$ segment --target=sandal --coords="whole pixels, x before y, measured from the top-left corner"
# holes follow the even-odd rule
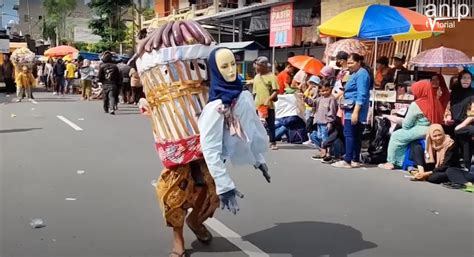
[[[387,170],[394,170],[395,168],[393,164],[386,162],[388,163],[380,164],[378,166],[379,168]]]
[[[351,162],[351,167],[354,168],[361,168],[362,164],[361,166],[361,163],[357,162],[353,162],[355,161]]]
[[[278,150],[279,149],[277,145],[275,144],[276,145],[271,145],[271,150]]]
[[[184,252],[180,254],[176,252],[171,252],[169,256],[170,257],[186,257],[186,251],[184,251]]]
[[[316,160],[320,160],[326,157],[324,156],[322,156],[318,154],[311,156],[311,159]]]
[[[198,228],[193,227],[187,218],[186,222],[191,231],[195,234],[197,239],[202,243],[206,245],[208,245],[212,242],[213,238],[212,234],[209,231],[204,224],[200,224]]]
[[[341,161],[339,161],[332,164],[333,167],[338,168],[352,169],[353,168],[352,165],[343,160]]]

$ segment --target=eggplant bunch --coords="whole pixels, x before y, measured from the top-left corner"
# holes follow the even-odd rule
[[[138,47],[138,53],[150,52],[154,49],[158,49],[178,46],[199,44],[210,45],[214,40],[211,34],[198,23],[192,20],[185,20],[181,21],[171,21],[164,25],[150,32],[148,36],[141,41]]]

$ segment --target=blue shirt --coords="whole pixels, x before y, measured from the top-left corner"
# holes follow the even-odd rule
[[[369,100],[370,88],[370,76],[367,70],[361,67],[358,71],[352,74],[349,80],[346,84],[344,90],[344,97],[346,100],[350,100],[354,101],[356,105],[360,105],[361,107],[359,114],[359,122],[365,123],[367,120],[370,98]],[[353,110],[346,110],[344,114],[344,119],[350,120],[352,115]]]

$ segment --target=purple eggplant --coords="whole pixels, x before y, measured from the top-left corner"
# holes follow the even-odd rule
[[[184,44],[183,34],[182,33],[180,27],[181,21],[175,21],[172,27],[172,32],[174,40],[176,44],[176,45],[180,46]]]
[[[155,30],[157,32],[153,34],[153,47],[154,49],[158,49],[159,45],[161,44],[162,38],[161,36],[166,26],[167,25],[162,25],[159,29]]]
[[[187,28],[187,27],[183,22],[182,24],[181,22],[180,27],[184,40],[184,42],[189,45],[192,45],[196,43],[196,41],[194,37],[191,34]]]
[[[172,28],[174,22],[172,21],[168,23],[167,22],[166,26],[163,31],[162,36],[162,40],[165,47],[169,47],[171,46],[170,37],[170,32]]]
[[[185,25],[195,40],[200,44],[204,44],[205,42],[204,35],[200,32],[199,27],[191,20],[189,20],[184,22]]]
[[[210,45],[212,41],[212,37],[209,34],[199,23],[195,21],[191,21],[197,29],[199,33],[203,36],[204,40],[204,43],[202,44],[209,45]]]
[[[158,36],[158,31],[156,30],[154,30],[149,36],[150,39],[148,41],[145,45],[144,50],[147,52],[151,52],[153,50],[154,46],[154,42],[156,39],[157,34]]]

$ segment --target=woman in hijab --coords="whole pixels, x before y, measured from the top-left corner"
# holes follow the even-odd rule
[[[474,88],[470,87],[473,80],[471,72],[463,71],[458,74],[458,82],[454,84],[451,94],[450,105],[450,114],[455,128],[456,126],[455,136],[460,148],[464,162],[464,166],[468,169],[471,165],[471,157],[473,153],[472,147],[473,143],[471,138],[474,136],[474,124],[470,124],[465,122],[468,118],[468,112],[474,102]]]
[[[445,134],[443,127],[439,124],[432,124],[429,128],[426,138],[426,148],[424,151],[422,146],[417,143],[412,145],[410,154],[411,160],[413,160],[418,169],[414,176],[414,180],[426,180],[432,183],[437,183],[435,184],[443,183],[448,181],[448,177],[446,172],[449,167],[459,167],[457,160],[454,156],[455,142],[449,135]]]
[[[392,133],[389,143],[387,155],[387,163],[378,165],[380,168],[392,170],[396,167],[402,167],[407,146],[414,141],[425,138],[430,124],[441,124],[443,120],[443,115],[449,99],[449,91],[445,83],[442,83],[439,77],[435,76],[437,78],[430,81],[426,80],[419,81],[413,84],[412,91],[416,101],[411,103],[402,124],[402,128]],[[438,100],[437,93],[440,86],[443,93]]]
[[[243,83],[236,73],[235,59],[232,51],[227,48],[216,48],[211,53],[209,59],[210,78],[209,101],[204,108],[198,122],[201,146],[205,161],[216,185],[216,192],[219,196],[222,205],[235,214],[239,210],[236,199],[241,195],[227,171],[226,160],[230,161],[233,165],[254,165],[255,169],[261,170],[266,180],[270,182],[267,166],[263,155],[268,149],[268,139],[266,131],[255,111],[253,96],[249,91],[243,89]]]

